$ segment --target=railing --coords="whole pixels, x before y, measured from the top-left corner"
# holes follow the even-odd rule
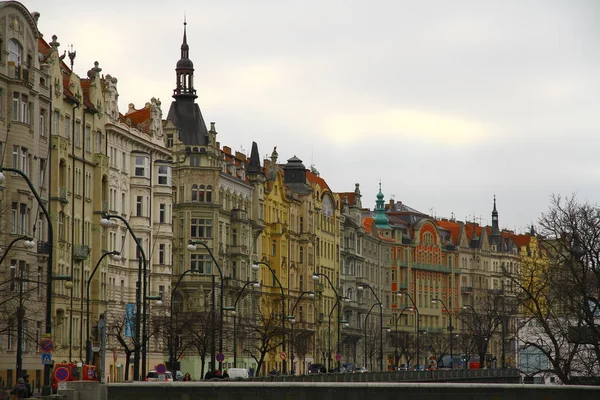
[[[244,222],[248,220],[247,216],[247,212],[245,210],[237,209],[233,209],[231,213],[232,222],[235,221],[242,221]]]
[[[244,245],[240,245],[238,246],[231,246],[229,247],[231,256],[232,255],[248,255],[248,246]]]
[[[411,269],[416,269],[429,271],[436,272],[449,273],[451,272],[451,268],[447,266],[424,263],[412,263],[411,267],[413,268]]]
[[[76,260],[82,261],[87,259],[89,254],[89,247],[86,245],[79,244],[75,244],[73,248],[73,259]]]
[[[37,244],[37,253],[40,254],[49,254],[49,252],[50,246],[48,242],[42,241],[38,241]]]
[[[463,293],[472,293],[473,291],[473,287],[471,286],[464,286],[460,288]]]

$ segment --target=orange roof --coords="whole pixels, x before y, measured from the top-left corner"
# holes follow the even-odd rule
[[[95,111],[95,107],[92,103],[89,98],[89,89],[91,84],[91,80],[87,79],[83,80],[81,80],[81,85],[83,93],[83,101],[85,106],[90,109],[94,109]]]
[[[310,171],[307,171],[306,174],[307,180],[312,183],[318,184],[321,188],[322,189],[327,189],[331,191],[331,190],[327,184],[324,179]]]
[[[345,200],[348,205],[354,205],[355,203],[355,193],[353,192],[341,192],[339,193],[338,194],[342,202]]]
[[[363,227],[367,233],[371,233],[372,232],[372,228],[374,224],[374,221],[372,217],[367,217],[362,220]]]
[[[51,49],[50,45],[41,37],[38,40],[38,52],[44,55],[45,57],[50,53]]]
[[[531,236],[529,235],[519,235],[511,234],[510,237],[515,243],[519,248],[529,245],[531,241]]]
[[[449,231],[452,238],[454,244],[458,244],[458,239],[460,232],[460,224],[459,224],[455,222],[449,221],[435,220],[436,224],[443,229]]]
[[[121,122],[125,122],[129,119],[134,127],[138,127],[142,131],[147,133],[149,132],[150,120],[151,115],[149,107],[145,107],[139,110],[135,110],[125,115],[120,115]]]

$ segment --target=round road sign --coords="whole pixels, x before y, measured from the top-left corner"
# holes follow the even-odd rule
[[[287,354],[285,352],[281,352],[280,355],[281,360],[285,360],[287,358]]]
[[[54,349],[55,346],[53,340],[50,338],[44,338],[40,343],[40,347],[42,351],[43,352],[47,353],[51,353]]]
[[[156,372],[159,374],[164,374],[166,371],[167,370],[165,365],[161,363],[156,366]]]
[[[219,362],[223,362],[225,358],[224,354],[222,353],[218,353],[216,356],[216,360]]]
[[[342,359],[342,355],[341,353],[337,353],[335,357],[336,360],[339,361]]]
[[[69,377],[70,374],[68,369],[64,367],[60,367],[55,370],[54,375],[57,381],[62,382],[66,381],[70,378]]]

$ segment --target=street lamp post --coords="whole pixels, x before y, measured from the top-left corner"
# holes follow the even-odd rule
[[[380,309],[380,314],[379,318],[380,326],[380,364],[380,370],[384,372],[383,363],[383,307],[381,302],[374,290],[369,284],[361,284],[357,286],[359,290],[363,290],[365,288],[369,288],[376,300],[379,305]]]
[[[49,245],[47,263],[47,277],[46,300],[45,333],[46,337],[51,337],[52,329],[52,300],[53,290],[52,286],[53,270],[53,225],[50,215],[44,202],[35,188],[29,177],[22,171],[14,168],[10,168],[0,165],[0,184],[5,181],[4,171],[16,173],[22,177],[26,182],[33,194],[48,223],[48,241]],[[44,364],[44,377],[42,390],[42,394],[46,396],[51,394],[50,370],[51,366],[48,364]]]
[[[336,355],[340,353],[340,324],[344,323],[347,321],[342,321],[341,316],[340,309],[339,311],[340,305],[340,300],[348,300],[346,297],[338,296],[328,315],[328,351],[329,355],[328,360],[328,369],[331,369],[332,356],[331,355],[331,317],[334,311],[337,307],[338,311],[338,324],[337,333],[338,335]],[[338,372],[340,371],[340,360],[337,360],[337,364]]]
[[[292,363],[291,368],[291,373],[295,375],[294,360],[295,356],[294,355],[294,349],[295,351],[294,342],[294,325],[296,321],[295,318],[295,310],[303,296],[307,295],[306,296],[314,299],[315,295],[313,291],[303,291],[298,298],[295,303],[291,310],[290,317],[291,317],[290,321],[291,325],[291,353],[290,358]]]
[[[368,353],[367,349],[368,345],[367,328],[368,324],[367,325],[369,315],[370,315],[374,307],[382,305],[379,303],[374,303],[369,310],[365,317],[364,324],[364,350],[365,360],[364,358],[365,364],[365,368],[367,367],[368,357]]]
[[[450,348],[450,353],[451,359],[450,364],[450,368],[453,369],[453,332],[454,328],[452,322],[452,315],[448,308],[447,308],[445,303],[441,299],[437,298],[433,298],[431,303],[435,303],[437,302],[441,303],[443,307],[448,315],[449,321],[449,325],[447,328],[448,332],[449,330],[450,338],[450,342],[449,340]]]
[[[339,295],[335,287],[330,279],[326,274],[320,273],[317,271],[312,274],[313,280],[317,281],[319,280],[321,276],[325,277],[329,285],[333,291],[337,300],[337,307],[338,327],[338,338],[339,336],[339,321],[341,321],[341,304],[339,301],[340,296]],[[329,345],[329,360],[331,360],[331,349]],[[338,353],[339,351],[339,338],[338,340]],[[338,368],[339,370],[339,365],[340,363],[338,360]],[[331,312],[330,315],[331,317]]]
[[[205,242],[189,240],[187,247],[189,251],[196,251],[198,245],[200,245],[206,249],[210,256],[218,271],[220,280],[220,316],[219,339],[219,353],[222,353],[223,349],[223,327],[224,285],[223,274],[221,269],[211,250]],[[216,324],[215,320],[216,314],[216,306],[213,300],[212,309],[212,335],[211,364],[212,369],[214,370],[216,358],[214,340],[216,329]],[[219,362],[219,369],[222,369],[222,362]],[[214,285],[213,287],[213,299],[214,297]]]
[[[398,324],[399,320],[403,314],[406,310],[411,310],[412,312],[412,306],[407,306],[403,308],[399,314],[395,319],[395,336],[396,334],[395,341],[395,367],[397,367],[399,359],[398,348]]]
[[[397,296],[402,297],[400,296],[406,295],[410,300],[416,313],[416,344],[417,348],[416,350],[417,368],[420,363],[420,321],[419,312],[418,308],[411,295],[407,292],[399,292],[398,291]]]
[[[26,249],[30,250],[34,248],[35,246],[35,242],[34,242],[32,237],[26,236],[18,236],[11,241],[4,252],[0,258],[0,266],[7,256],[10,249],[19,241],[25,241],[24,246]]]
[[[237,368],[237,305],[243,293],[247,286],[251,284],[256,288],[260,287],[260,283],[255,280],[253,281],[249,281],[244,284],[240,290],[236,299],[234,303],[233,307],[223,307],[223,310],[232,312],[233,317],[234,321],[233,342],[234,364],[234,368]]]
[[[174,336],[173,319],[174,311],[173,306],[174,296],[184,276],[189,273],[195,272],[195,270],[190,269],[183,272],[180,276],[177,282],[173,288],[171,292],[170,299],[170,304],[169,327],[170,330],[169,335],[169,364],[173,377],[175,377],[177,369],[175,365],[175,355]]]
[[[138,239],[129,223],[124,217],[117,215],[102,213],[102,218],[99,224],[106,229],[114,226],[110,219],[117,219],[123,222],[135,242],[140,255],[138,259],[138,280],[136,283],[136,323],[134,358],[134,381],[141,380],[143,375],[145,378],[145,339],[146,289],[146,255],[141,242]],[[142,376],[140,376],[140,350],[142,354]],[[144,334],[139,333],[143,324]]]
[[[286,351],[285,328],[285,323],[287,318],[285,310],[285,296],[284,289],[281,283],[272,267],[268,263],[260,261],[256,261],[252,264],[252,268],[255,272],[259,270],[261,264],[266,266],[270,271],[281,290],[281,303],[282,311],[281,309],[282,331],[282,351],[285,355]],[[284,375],[287,374],[287,363],[285,357],[282,361],[282,372]]]
[[[100,257],[95,266],[87,281],[86,288],[86,341],[86,364],[90,364],[92,356],[92,344],[90,336],[90,287],[92,279],[102,261],[105,257],[110,256],[116,261],[120,260],[120,251],[109,251],[111,252],[106,252]]]

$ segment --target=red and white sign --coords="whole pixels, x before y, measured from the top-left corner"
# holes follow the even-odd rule
[[[285,352],[281,352],[280,355],[281,360],[286,360],[287,358],[287,354]]]

